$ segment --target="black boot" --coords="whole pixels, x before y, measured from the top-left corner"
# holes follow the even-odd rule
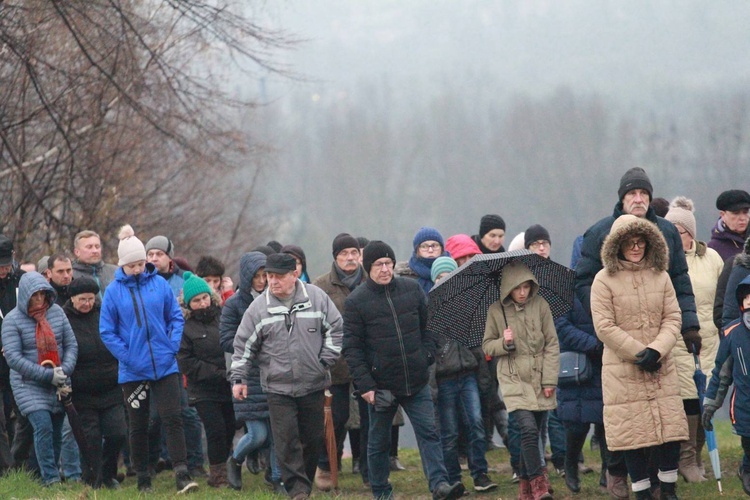
[[[646,489],[641,491],[636,492],[636,500],[653,500],[654,497],[652,495],[650,489]]]
[[[750,472],[745,472],[741,465],[740,468],[740,476],[742,484],[743,490],[746,494],[750,496]]]
[[[676,493],[676,483],[660,482],[660,500],[680,500]]]
[[[231,488],[237,490],[241,490],[242,488],[241,464],[236,461],[232,455],[230,455],[226,463],[227,467],[227,480]]]
[[[565,473],[565,483],[569,490],[577,494],[580,490],[580,484],[578,464],[578,458],[586,438],[586,433],[575,433],[568,431],[566,433],[566,444],[565,463],[564,467]]]

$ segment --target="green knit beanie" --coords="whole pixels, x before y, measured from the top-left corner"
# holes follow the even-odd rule
[[[186,271],[182,276],[184,280],[183,291],[183,300],[186,306],[189,306],[190,301],[196,296],[202,293],[207,293],[211,295],[213,291],[206,281],[190,272]]]

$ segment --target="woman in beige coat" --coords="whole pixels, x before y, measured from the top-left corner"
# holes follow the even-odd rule
[[[709,377],[718,350],[719,338],[718,331],[713,321],[714,302],[718,280],[724,264],[719,254],[703,242],[696,240],[696,225],[692,201],[684,197],[678,197],[673,200],[665,218],[676,226],[680,235],[687,262],[699,320],[701,337],[700,364],[704,373]],[[701,452],[705,437],[700,421],[700,409],[696,387],[693,377],[695,370],[695,363],[693,355],[687,352],[684,342],[678,342],[673,352],[677,364],[682,398],[689,425],[689,439],[682,443],[678,470],[687,482],[701,482],[706,480],[702,469]]]
[[[559,345],[551,311],[546,301],[538,295],[539,286],[533,274],[524,264],[516,261],[503,268],[500,291],[500,299],[489,308],[482,348],[487,355],[499,357],[497,375],[508,412],[513,415],[521,434],[521,454],[519,468],[519,498],[526,499],[552,498],[548,493],[549,483],[542,466],[540,447],[540,433],[544,426],[548,411],[557,408],[555,393],[559,368]]]
[[[688,428],[681,397],[676,365],[670,353],[680,338],[681,313],[669,275],[667,244],[658,227],[646,219],[624,214],[615,221],[600,251],[604,268],[596,275],[591,292],[592,316],[597,334],[604,344],[602,379],[604,407],[604,420],[608,450],[623,451],[633,489],[639,499],[651,499],[648,465],[651,453],[658,468],[662,498],[675,498],[680,442],[688,439]]]

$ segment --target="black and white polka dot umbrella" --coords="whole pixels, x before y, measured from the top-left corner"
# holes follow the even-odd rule
[[[554,317],[561,316],[572,309],[575,272],[565,266],[539,256],[527,250],[518,250],[510,252],[477,255],[445,278],[429,292],[429,303],[428,330],[455,340],[470,348],[481,345],[484,334],[488,308],[500,298],[500,286],[503,268],[511,262],[519,260],[525,264],[535,276],[540,288],[540,294],[549,304]]]

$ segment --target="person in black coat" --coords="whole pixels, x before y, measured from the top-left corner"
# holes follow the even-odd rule
[[[95,488],[104,487],[114,489],[120,487],[116,477],[119,452],[125,443],[127,429],[122,392],[118,382],[118,362],[102,342],[99,331],[100,305],[97,298],[99,287],[93,279],[83,275],[69,285],[70,298],[63,307],[78,343],[79,349],[75,370],[71,375],[73,403],[78,412],[90,452],[90,464],[85,453],[81,453],[82,479]]]
[[[187,378],[188,403],[196,408],[205,428],[208,448],[209,468],[208,485],[214,487],[228,486],[226,462],[230,454],[235,428],[235,422],[231,394],[231,387],[227,378],[224,353],[220,344],[219,321],[221,310],[219,305],[220,299],[203,279],[185,271],[181,302],[185,323],[179,351],[177,357],[180,370]]]

